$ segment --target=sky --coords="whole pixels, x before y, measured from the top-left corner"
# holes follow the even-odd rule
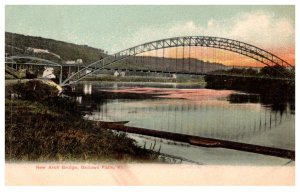
[[[164,5],[112,6],[105,5],[89,6],[80,5],[78,6],[38,6],[6,5],[5,10],[5,31],[35,36],[39,36],[79,44],[85,44],[94,47],[103,49],[111,54],[136,45],[151,41],[170,37],[183,36],[215,36],[234,39],[251,44],[271,52],[292,64],[295,63],[295,6],[251,6],[245,5],[239,6],[235,5],[215,6],[202,5],[176,6]]]

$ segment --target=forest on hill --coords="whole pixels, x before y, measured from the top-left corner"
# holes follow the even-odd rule
[[[38,57],[56,62],[63,63],[70,62],[74,62],[90,63],[95,61],[101,59],[106,56],[105,50],[91,47],[87,45],[78,45],[61,41],[39,37],[29,36],[15,33],[5,32],[5,52],[7,56],[18,55],[22,55],[33,56]]]

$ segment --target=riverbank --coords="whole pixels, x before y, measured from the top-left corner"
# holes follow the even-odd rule
[[[217,89],[230,89],[250,92],[251,93],[256,93],[260,94],[266,98],[276,100],[281,100],[295,102],[295,81],[289,81],[277,79],[259,78],[236,77],[232,76],[220,76],[208,75],[204,78],[207,83],[206,88]]]
[[[108,75],[104,75],[102,76],[92,76],[84,78],[84,81],[92,81],[111,82],[148,82],[167,83],[179,83],[186,84],[193,83],[202,84],[206,84],[206,83],[203,76],[187,75],[178,75],[176,78],[172,77],[165,77],[137,76],[116,76]]]
[[[7,162],[16,161],[76,161],[127,162],[158,162],[158,153],[137,146],[134,140],[130,138],[124,133],[117,133],[103,129],[95,125],[95,123],[86,121],[82,119],[76,108],[75,102],[69,98],[57,97],[57,90],[49,85],[42,84],[38,81],[30,81],[25,83],[6,86],[5,113],[5,158]]]
[[[281,165],[293,164],[294,161],[289,159],[243,151],[231,149],[227,149],[219,145],[212,149],[211,147],[195,145],[191,142],[180,141],[176,141],[172,138],[166,139],[161,138],[161,136],[147,136],[142,133],[136,134],[127,132],[126,136],[133,139],[137,146],[143,149],[160,152],[160,154],[154,153],[154,155],[164,162],[177,163],[213,164],[223,164],[223,159],[225,164],[232,165],[232,164]],[[80,111],[86,114],[92,111],[90,107],[97,107],[98,102],[105,102],[105,99],[119,99],[126,98],[135,99],[156,98],[161,97],[166,98],[180,99],[180,103],[189,99],[201,100],[202,103],[205,98],[215,95],[219,97],[221,92],[229,92],[227,91],[216,91],[216,94],[212,94],[214,90],[195,91],[187,90],[177,90],[173,92],[169,89],[141,88],[136,88],[136,83],[134,83],[134,88],[116,90],[115,86],[109,84],[108,87],[114,90],[102,90],[94,84],[90,87],[90,82],[87,82],[90,92],[86,93],[86,97],[83,96],[86,89],[85,84],[75,88],[79,91],[77,97],[75,93],[74,98],[78,99],[77,102],[76,107],[88,107],[88,110],[79,110],[74,108],[73,112],[77,112]],[[127,110],[123,108],[123,114],[135,115],[137,119],[143,118],[138,116],[139,112],[135,110]],[[269,139],[276,141],[281,141],[273,137],[275,131],[280,129],[275,129],[271,131],[271,137]],[[250,143],[255,145],[270,146],[260,142],[259,140]],[[116,130],[118,131],[110,131],[114,134],[125,134],[124,131]],[[96,125],[96,129],[109,127],[106,125]],[[58,105],[65,106],[65,103],[56,101],[55,104]],[[279,143],[276,147],[271,143],[271,147],[280,148],[282,147]],[[107,85],[101,83],[101,87],[107,89]],[[225,159],[223,156],[228,153],[232,154],[232,158],[225,155]],[[170,127],[178,128],[178,124],[175,123],[174,126],[170,125]],[[131,119],[125,118],[127,119],[114,120],[117,121],[123,121]],[[145,127],[140,125],[135,125],[135,127]],[[118,83],[126,87],[124,83]],[[147,162],[153,162],[157,161],[157,158],[155,160]],[[71,107],[66,110],[68,111],[73,108]],[[105,108],[100,111],[107,111]],[[197,135],[199,136],[210,137],[203,135]],[[271,126],[274,127],[273,121]],[[190,131],[188,134],[193,135]],[[181,108],[177,106],[177,110]],[[189,109],[185,107],[181,109]],[[120,112],[120,108],[116,111]],[[168,116],[161,115],[166,118]],[[294,150],[292,146],[290,150]],[[256,163],[258,159],[260,163]],[[169,108],[161,108],[163,109],[170,109]],[[221,159],[217,161],[214,159]],[[81,90],[84,93],[80,93]],[[195,99],[194,96],[198,96]],[[93,120],[91,123],[95,123]],[[155,131],[151,131],[153,134]],[[282,137],[282,134],[278,134]],[[178,151],[182,151],[179,154]]]
[[[98,122],[98,126],[104,127],[108,129],[138,134],[143,135],[156,137],[186,143],[192,145],[210,148],[223,148],[249,152],[280,157],[295,160],[295,151],[288,150],[275,148],[243,143],[223,140],[218,139],[206,138],[202,137],[183,134],[174,133],[162,131],[152,130],[127,126],[121,123]]]
[[[258,167],[265,166],[295,166],[295,161],[289,159],[267,155],[260,154],[242,151],[230,149],[222,148],[213,148],[197,146],[182,142],[174,141],[160,138],[137,134],[131,133],[127,133],[128,136],[136,141],[138,145],[148,148],[155,146],[156,149],[160,148],[160,154],[169,154],[162,159],[169,162],[182,163],[190,164],[189,163],[201,165],[206,165],[213,166],[215,165],[228,166],[230,167],[234,165],[243,166],[254,166]],[[177,158],[168,159],[169,156],[173,156]]]

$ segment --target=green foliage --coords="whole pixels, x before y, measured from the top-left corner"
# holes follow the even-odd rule
[[[121,161],[129,162],[136,161],[155,161],[157,158],[157,154],[146,149],[143,149],[136,145],[135,141],[131,139],[124,134],[117,133],[104,129],[96,122],[83,120],[77,110],[75,101],[66,97],[58,97],[56,88],[44,83],[34,80],[24,83],[19,83],[11,87],[6,87],[9,92],[19,95],[21,99],[5,100],[5,156],[6,160],[29,161]]]
[[[13,33],[5,32],[5,52],[11,55],[17,55],[21,54],[30,55],[50,60],[57,62],[61,62],[69,60],[83,59],[83,63],[89,63],[100,59],[104,57],[105,55],[103,50],[94,48],[84,45],[78,45],[61,41],[51,40],[53,39],[48,39],[40,37],[27,36],[19,34]],[[48,51],[58,55],[62,58],[58,58],[58,57],[51,54],[43,53],[34,53],[26,48],[28,47],[48,50]]]
[[[19,79],[24,78],[26,77],[26,73],[21,71],[18,71],[8,66],[5,66],[5,72],[6,74],[10,74],[13,78],[17,78]]]
[[[108,161],[152,161],[156,159],[156,155],[150,151],[137,146],[135,142],[124,134],[115,133],[101,128],[94,122],[90,121],[86,121],[82,119],[66,113],[55,113],[46,106],[38,103],[19,100],[14,101],[6,100],[6,105],[5,144],[5,156],[6,160],[30,161]]]
[[[254,75],[259,75],[259,72],[258,71],[251,68],[243,68],[241,69],[237,68],[233,68],[228,70],[225,72],[232,74],[240,74],[247,75],[251,75],[256,76]]]
[[[204,77],[207,83],[206,88],[217,89],[227,89],[243,91],[260,94],[260,102],[267,104],[271,104],[273,109],[282,111],[286,109],[286,103],[290,103],[292,109],[294,108],[295,100],[295,83],[291,81],[286,81],[278,79],[253,78],[246,77],[226,76],[220,76],[208,75]]]
[[[53,97],[57,96],[59,91],[56,87],[46,84],[41,81],[36,80],[32,80],[25,83],[18,83],[13,86],[13,90],[21,99],[33,101],[43,101],[51,97]]]
[[[289,73],[288,69],[287,69],[284,67],[277,65],[273,66],[266,66],[262,68],[260,72],[263,76],[280,77],[286,77]]]
[[[22,100],[38,102],[43,105],[48,107],[49,109],[58,113],[68,113],[73,115],[74,116],[80,116],[76,103],[70,98],[62,97],[58,96],[59,90],[55,87],[47,84],[37,80],[33,80],[23,83],[18,83],[14,85],[11,88],[9,87],[6,88],[11,90],[9,91],[17,95],[18,95],[18,99],[22,99]]]
[[[266,66],[262,68],[261,69],[260,71],[250,68],[234,68],[227,70],[221,70],[215,71],[215,73],[230,74],[242,75],[249,76],[256,76],[267,77],[286,78],[294,78],[290,70],[284,67],[277,65],[273,66]]]

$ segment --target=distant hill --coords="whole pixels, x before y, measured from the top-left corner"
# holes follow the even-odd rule
[[[8,55],[29,55],[51,60],[55,62],[64,63],[72,63],[76,62],[89,63],[96,61],[106,56],[104,50],[90,47],[86,45],[78,45],[61,41],[39,37],[29,36],[13,33],[5,32],[5,53]]]
[[[9,32],[5,32],[5,53],[8,55],[29,55],[50,60],[59,63],[79,64],[81,63],[88,64],[101,59],[107,55],[104,50],[91,47],[84,45],[78,45],[61,41],[39,37],[28,36]],[[208,72],[218,70],[223,70],[229,68],[222,64],[210,62],[199,59],[182,59],[166,58],[146,56],[137,56],[134,58],[132,57],[109,66],[112,68],[137,69],[158,70],[165,71],[163,70],[186,72]]]
[[[123,61],[115,63],[115,64],[109,66],[109,68],[128,69],[133,69],[156,70],[162,71],[183,72],[203,72],[205,73],[217,70],[225,70],[229,68],[229,67],[219,63],[204,61],[200,59],[190,58],[191,59],[186,58],[184,59],[166,58],[158,57],[144,56],[140,56],[132,57],[132,56]]]

